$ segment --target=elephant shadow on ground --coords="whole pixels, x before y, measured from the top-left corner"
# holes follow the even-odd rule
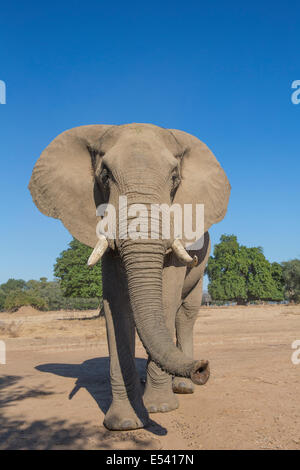
[[[67,397],[71,400],[81,388],[85,388],[95,401],[104,414],[108,411],[112,398],[109,369],[110,365],[109,357],[100,357],[85,361],[81,364],[49,363],[36,366],[37,371],[49,373],[64,377],[77,379],[74,386]],[[167,430],[151,419],[146,429],[156,435],[163,435],[167,434]],[[142,384],[145,383],[146,375],[146,359],[136,358],[136,366],[141,379]]]

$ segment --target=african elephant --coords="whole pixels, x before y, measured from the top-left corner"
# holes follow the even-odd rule
[[[231,188],[224,171],[208,148],[195,137],[179,130],[165,129],[152,124],[135,124],[121,125],[91,125],[74,128],[59,135],[42,153],[34,168],[29,187],[33,200],[41,212],[48,216],[58,218],[75,238],[94,249],[89,261],[92,266],[102,256],[103,298],[110,358],[110,372],[113,400],[103,422],[111,430],[137,429],[147,424],[150,413],[171,411],[179,407],[175,393],[192,393],[194,384],[204,384],[209,376],[208,360],[193,360],[193,326],[201,303],[203,274],[210,250],[209,227],[224,218]],[[113,239],[96,233],[97,218],[96,207],[108,202],[118,209],[120,195],[127,197],[128,205],[141,204],[147,207],[152,204],[204,204],[204,217],[203,244],[200,249],[188,251],[186,240],[174,238],[164,239],[158,228],[158,236],[150,238],[146,232],[136,239],[120,237],[118,229]],[[135,365],[135,328],[148,355],[147,376],[144,394]],[[171,338],[176,331],[176,346]]]

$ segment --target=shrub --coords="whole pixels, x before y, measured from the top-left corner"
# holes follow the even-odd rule
[[[31,306],[39,310],[47,310],[47,302],[42,298],[31,292],[25,292],[20,290],[18,291],[13,291],[9,292],[5,299],[4,305],[4,309],[8,311],[13,312],[17,310],[23,306]]]

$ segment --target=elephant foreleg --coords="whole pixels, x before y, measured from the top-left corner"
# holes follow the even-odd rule
[[[142,391],[139,377],[136,369],[134,356],[135,350],[135,330],[129,300],[125,278],[120,265],[120,261],[115,257],[108,253],[103,261],[103,287],[104,309],[106,321],[108,345],[110,357],[110,374],[112,393],[112,402],[103,422],[107,428],[113,430],[126,430],[144,427],[148,421],[148,413],[144,406],[142,398]]]

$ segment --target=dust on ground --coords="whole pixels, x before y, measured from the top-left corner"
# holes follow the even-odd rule
[[[43,312],[27,306],[20,308],[17,312],[13,313],[4,312],[0,313],[0,335],[1,339],[16,338],[29,338],[36,339],[56,337],[65,337],[65,338],[85,336],[90,339],[106,339],[105,322],[104,316],[100,316],[99,310],[92,310],[76,312],[72,311],[51,311]]]
[[[7,350],[7,364],[0,366],[0,449],[185,449],[189,450],[210,449],[300,449],[300,366],[292,363],[292,343],[300,338],[300,306],[265,305],[252,307],[201,307],[195,328],[195,358],[209,358],[211,367],[211,378],[205,386],[197,388],[193,395],[178,395],[180,407],[169,413],[150,414],[152,421],[147,429],[124,432],[110,432],[103,427],[103,417],[110,404],[109,365],[104,319],[97,317],[77,320],[53,319],[38,323],[22,321],[16,340],[28,337],[35,338],[54,335],[61,338],[61,346],[65,345],[70,336],[95,334],[99,340],[98,346],[89,350],[87,341],[85,348],[66,352],[56,344],[54,351],[40,350]],[[146,356],[139,341],[136,350],[137,366],[141,375],[145,374]],[[0,339],[11,338],[9,334],[0,330]],[[19,319],[31,314],[25,312],[17,313]],[[0,327],[2,318],[8,316],[0,313]]]

